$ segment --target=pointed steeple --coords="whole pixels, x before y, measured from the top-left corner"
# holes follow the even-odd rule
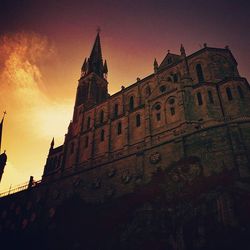
[[[108,83],[107,78],[108,68],[106,59],[103,64],[101,45],[100,38],[100,30],[98,30],[94,43],[94,44],[89,57],[85,59],[81,68],[81,77],[80,77],[76,95],[75,108],[84,103],[84,107],[87,108],[92,106],[97,103],[101,102],[108,97]],[[75,120],[79,112],[77,110],[74,114],[73,120]]]
[[[88,59],[87,63],[85,65],[85,70],[86,68],[84,75],[94,72],[95,73],[99,76],[103,78],[104,76],[104,67],[103,63],[101,46],[99,30],[98,31],[93,47],[89,58]]]
[[[93,46],[90,56],[90,60],[94,61],[92,62],[97,62],[102,61],[102,56],[101,45],[99,31],[98,32]]]

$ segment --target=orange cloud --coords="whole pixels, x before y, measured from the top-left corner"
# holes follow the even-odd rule
[[[53,63],[53,58],[57,56],[55,46],[45,37],[35,33],[18,33],[0,37],[0,112],[6,110],[8,114],[5,121],[3,148],[6,148],[10,162],[9,166],[18,171],[15,172],[22,172],[22,176],[7,175],[8,171],[4,174],[3,179],[5,179],[1,184],[1,189],[6,188],[11,184],[18,184],[19,180],[23,179],[24,172],[29,179],[29,175],[36,175],[38,180],[42,172],[48,150],[49,142],[53,136],[62,143],[65,134],[67,130],[67,126],[72,115],[72,100],[65,99],[59,99],[60,102],[52,99],[48,96],[46,88],[50,88],[43,81],[44,76],[40,65],[46,65],[46,67],[51,67]]]

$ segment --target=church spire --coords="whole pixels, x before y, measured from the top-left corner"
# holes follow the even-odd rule
[[[100,35],[98,30],[97,34],[92,50],[90,56],[90,60],[92,60],[94,62],[98,62],[102,61],[102,53],[101,48]]]
[[[85,59],[81,68],[81,77],[80,77],[76,95],[75,108],[84,103],[84,107],[87,108],[97,103],[100,103],[108,97],[108,85],[107,76],[108,70],[107,61],[102,59],[102,53],[100,37],[100,30],[98,30],[97,33],[92,50],[89,57]],[[75,120],[77,116],[77,112],[74,112],[73,120]]]
[[[87,61],[83,63],[82,72],[83,75],[86,75],[93,72],[99,76],[103,78],[105,78],[104,77],[106,73],[104,67],[102,56],[101,44],[100,37],[100,29],[99,31],[98,29],[97,34],[90,56]]]

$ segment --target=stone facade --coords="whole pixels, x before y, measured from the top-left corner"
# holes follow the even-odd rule
[[[112,195],[119,196],[131,191],[140,181],[146,184],[158,169],[166,169],[173,163],[184,157],[195,156],[200,158],[204,167],[204,175],[209,176],[215,172],[234,168],[238,163],[240,174],[245,177],[249,175],[248,160],[248,124],[250,120],[250,109],[248,104],[250,100],[248,80],[239,76],[236,60],[229,49],[210,48],[206,46],[188,57],[182,45],[180,55],[168,53],[160,65],[155,62],[154,73],[126,88],[122,87],[121,91],[111,96],[107,92],[107,83],[106,76],[99,75],[92,71],[82,73],[76,95],[78,99],[81,95],[86,98],[76,101],[73,119],[70,124],[65,139],[64,145],[57,148],[51,147],[44,171],[43,182],[56,182],[58,191],[68,185],[68,190],[72,189],[72,179],[77,179],[87,187],[82,196],[86,201],[105,200],[105,196],[112,190]],[[101,93],[105,100],[98,100],[96,91]],[[92,52],[92,56],[97,43],[96,41]],[[99,87],[92,88],[92,84]],[[154,161],[154,157],[160,158]],[[66,180],[61,181],[62,177]]]
[[[1,199],[0,210],[3,221],[0,228],[6,239],[14,234],[18,239],[21,230],[40,240],[42,236],[37,232],[44,229],[43,234],[46,239],[45,247],[53,249],[167,249],[227,249],[231,246],[239,246],[238,240],[227,245],[226,238],[239,233],[244,241],[243,231],[250,232],[249,226],[250,218],[246,211],[250,208],[250,202],[242,202],[249,198],[250,190],[249,182],[250,128],[250,94],[248,81],[238,73],[236,61],[228,47],[223,49],[207,47],[205,43],[203,48],[188,56],[181,45],[180,56],[169,52],[159,66],[155,59],[153,73],[146,77],[110,96],[107,87],[107,62],[102,60],[100,37],[98,33],[90,57],[83,64],[77,90],[73,118],[69,125],[64,144],[55,148],[52,141],[45,167],[42,182],[26,190]],[[86,234],[81,241],[81,229]],[[73,228],[69,229],[72,220],[75,224]],[[66,239],[56,240],[55,235]],[[217,234],[225,235],[219,240]]]

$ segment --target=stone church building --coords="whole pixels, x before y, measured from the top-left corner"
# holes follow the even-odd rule
[[[108,94],[108,63],[103,60],[99,32],[95,40],[90,56],[84,60],[77,89],[73,117],[66,134],[64,144],[55,148],[52,140],[42,179],[40,183],[30,183],[28,189],[0,198],[0,231],[4,242],[11,238],[24,244],[39,242],[41,249],[173,249],[177,250],[206,249],[241,249],[246,246],[250,247],[249,239],[250,205],[250,97],[249,84],[246,79],[239,74],[236,61],[229,48],[214,48],[206,46],[188,56],[181,44],[180,54],[168,53],[159,65],[155,59],[153,66],[153,73],[129,86],[112,95]]]

